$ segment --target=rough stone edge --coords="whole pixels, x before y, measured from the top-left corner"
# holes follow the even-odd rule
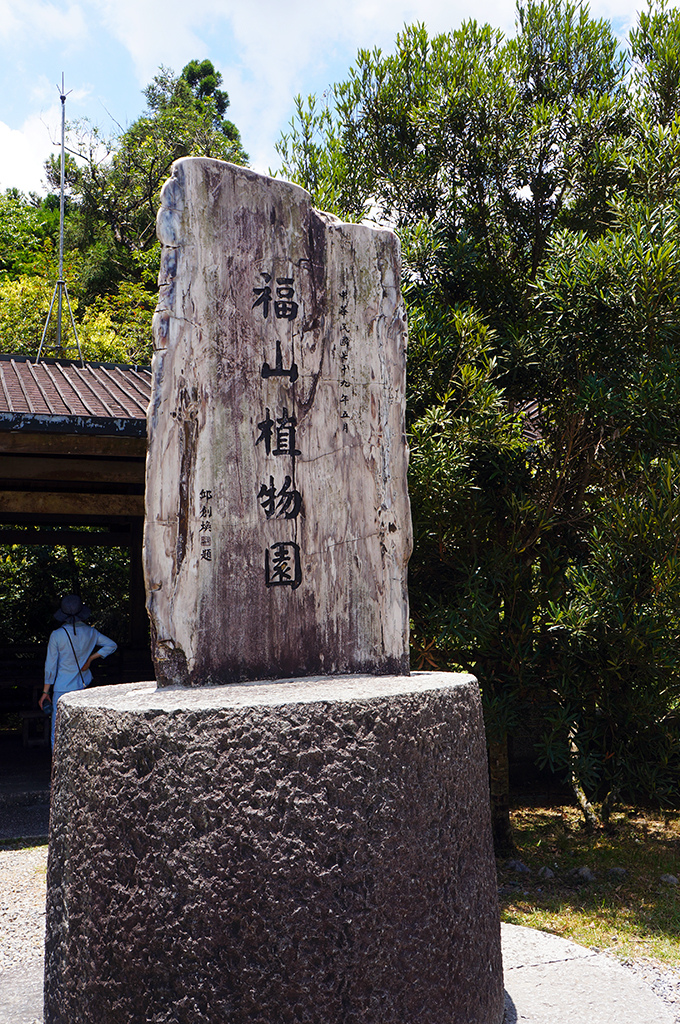
[[[60,701],[60,708],[103,708],[124,712],[154,710],[238,708],[250,706],[268,706],[333,702],[347,702],[447,689],[455,689],[478,683],[476,678],[468,673],[416,672],[409,675],[377,676],[358,674],[343,676],[314,676],[275,680],[258,680],[226,685],[193,688],[179,687],[160,687],[153,681],[97,687],[65,694]]]

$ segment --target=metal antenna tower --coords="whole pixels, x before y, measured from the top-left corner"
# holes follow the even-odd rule
[[[69,298],[67,285],[63,273],[64,230],[64,195],[65,173],[65,102],[68,94],[64,90],[64,75],[62,71],[62,80],[60,92],[61,108],[61,152],[60,175],[60,233],[59,256],[59,277],[55,285],[36,360],[37,363],[40,359],[55,301],[57,299],[57,333],[56,352],[59,357],[62,349],[62,321],[63,299],[65,298],[82,366],[85,365]]]

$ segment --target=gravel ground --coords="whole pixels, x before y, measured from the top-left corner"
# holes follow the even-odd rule
[[[680,1024],[680,967],[673,967],[650,958],[641,958],[633,960],[622,960],[612,957],[648,985],[656,995],[674,1011],[676,1024]]]
[[[45,905],[47,845],[17,850],[0,850],[0,972],[23,966],[29,966],[40,962],[43,957],[45,926]]]
[[[47,845],[17,850],[0,850],[0,973],[39,964],[43,957],[45,922],[45,901]],[[641,958],[635,960],[617,961],[640,978],[675,1012],[676,1024],[680,1024],[680,967],[671,967],[649,958]]]

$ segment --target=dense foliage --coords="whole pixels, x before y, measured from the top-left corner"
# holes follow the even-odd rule
[[[35,645],[44,648],[51,630],[57,627],[52,615],[59,607],[61,598],[68,593],[80,593],[93,614],[93,622],[100,631],[122,644],[128,643],[129,621],[127,596],[129,571],[129,552],[127,548],[66,546],[42,544],[20,545],[0,545],[0,648],[10,649]]]
[[[151,322],[156,300],[159,252],[154,229],[160,190],[175,159],[188,155],[208,155],[242,163],[246,160],[236,127],[224,117],[230,100],[220,87],[221,77],[209,61],[191,61],[178,77],[163,67],[145,91],[147,110],[116,137],[104,139],[98,129],[86,123],[69,124],[66,166],[65,254],[64,271],[82,350],[85,359],[148,365],[152,348]],[[52,615],[64,593],[77,592],[91,605],[98,628],[121,643],[128,642],[129,552],[126,548],[0,544],[0,647],[43,644],[54,625]],[[33,356],[37,353],[58,274],[60,162],[52,160],[46,166],[48,183],[54,191],[43,198],[11,189],[0,194],[0,351]],[[51,318],[43,355],[78,356],[68,314],[64,309],[63,349],[56,351],[55,314]]]
[[[391,55],[364,51],[324,108],[298,97],[296,117],[279,144],[283,173],[309,189],[317,203],[342,216],[393,224],[401,234],[410,329],[408,414],[412,455],[410,477],[416,544],[410,569],[415,665],[470,668],[481,679],[489,740],[495,833],[499,850],[509,846],[507,738],[529,732],[540,763],[566,775],[591,822],[599,800],[603,817],[618,798],[676,801],[680,753],[680,454],[680,12],[660,4],[643,13],[624,48],[608,25],[567,0],[519,0],[515,39],[472,21],[433,39],[418,25],[404,29]]]
[[[230,100],[220,87],[221,77],[210,62],[193,60],[177,75],[163,67],[144,92],[148,109],[126,129],[109,139],[87,121],[69,124],[66,166],[65,276],[83,355],[91,360],[148,364],[151,356],[151,321],[156,299],[159,250],[155,237],[155,219],[161,188],[175,159],[190,155],[205,155],[242,163],[247,160],[236,127],[224,116]],[[60,162],[52,158],[46,165],[48,183],[55,191],[44,198],[23,195],[13,188],[0,195],[0,351],[36,355],[58,275],[59,200]],[[57,354],[54,314],[51,319],[45,355],[77,356],[76,345],[66,312],[63,350]]]

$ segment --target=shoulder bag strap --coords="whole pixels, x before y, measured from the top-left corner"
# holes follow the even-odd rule
[[[61,628],[63,628],[66,634],[72,649],[74,656],[75,661],[78,668],[79,673],[84,689],[86,686],[79,663],[72,640],[65,625]]]

